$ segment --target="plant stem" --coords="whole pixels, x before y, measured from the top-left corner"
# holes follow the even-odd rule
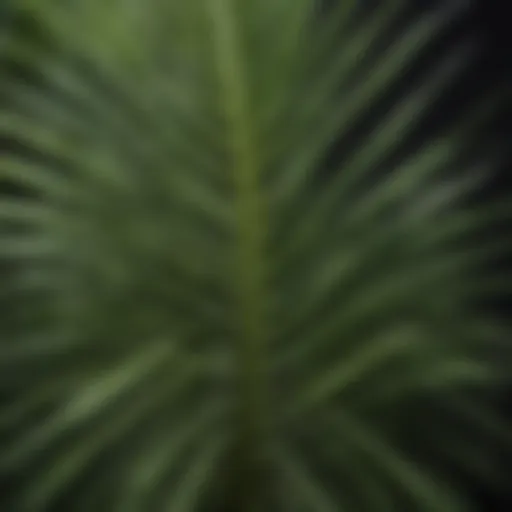
[[[240,442],[237,453],[237,470],[240,481],[241,510],[258,511],[266,508],[261,498],[265,495],[269,466],[269,424],[270,415],[268,410],[267,341],[265,305],[265,270],[263,265],[265,245],[265,212],[260,181],[261,176],[250,104],[250,93],[243,64],[248,59],[243,54],[243,39],[235,7],[243,8],[243,4],[233,0],[210,0],[213,34],[217,60],[227,118],[229,124],[237,227],[237,238],[235,294],[239,310],[240,336],[238,348],[239,394],[239,430]]]

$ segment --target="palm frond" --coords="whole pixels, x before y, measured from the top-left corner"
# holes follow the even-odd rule
[[[61,497],[74,490],[71,509],[125,512],[215,510],[369,510],[470,511],[465,494],[434,477],[438,469],[400,434],[409,427],[406,410],[425,426],[424,442],[433,439],[428,425],[438,421],[439,457],[446,456],[443,428],[455,415],[486,439],[503,430],[488,412],[470,414],[454,397],[500,386],[507,378],[511,354],[503,341],[511,331],[479,307],[479,300],[509,290],[507,277],[492,271],[493,257],[510,247],[503,239],[479,245],[477,236],[511,214],[509,205],[479,208],[467,200],[494,168],[499,151],[469,162],[467,151],[508,91],[498,92],[410,152],[406,146],[448,87],[461,77],[478,52],[473,42],[463,40],[356,137],[360,126],[408,76],[413,65],[461,12],[460,6],[433,9],[404,26],[405,1],[384,1],[368,14],[355,2],[339,2],[325,19],[316,0],[114,0],[60,1],[21,0],[16,8],[38,31],[13,33],[1,56],[17,68],[1,70],[0,138],[12,146],[0,156],[0,393],[0,472],[18,480],[6,510],[32,512],[52,511]],[[493,475],[479,452],[463,453],[463,442],[448,455]],[[432,417],[435,403],[454,403],[451,413]],[[341,140],[344,152],[332,159],[332,147]],[[2,192],[8,184],[18,192]]]

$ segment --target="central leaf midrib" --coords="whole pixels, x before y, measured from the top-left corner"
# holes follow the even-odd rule
[[[265,240],[265,210],[260,185],[261,171],[258,159],[258,151],[251,109],[251,92],[246,81],[244,65],[249,59],[243,52],[243,41],[235,10],[235,5],[242,8],[243,4],[236,4],[231,0],[209,0],[213,33],[215,54],[221,89],[220,99],[227,118],[234,190],[237,233],[235,257],[236,271],[234,289],[240,323],[240,335],[237,346],[239,381],[239,397],[241,449],[241,462],[249,474],[258,474],[263,468],[269,441],[268,426],[270,418],[268,409],[267,348],[267,338],[265,312],[265,299],[266,295],[264,262]],[[252,489],[254,494],[261,490]]]

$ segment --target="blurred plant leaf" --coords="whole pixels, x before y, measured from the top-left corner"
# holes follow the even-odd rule
[[[449,86],[461,79],[478,52],[473,41],[461,40],[419,80],[409,81],[410,70],[463,12],[461,2],[430,9],[404,24],[407,1],[389,0],[366,12],[358,2],[338,2],[325,17],[317,0],[19,0],[17,22],[2,49],[0,135],[7,147],[0,157],[0,472],[16,480],[3,509],[12,512],[54,511],[63,498],[72,501],[66,511],[266,511],[409,510],[447,512],[471,510],[469,499],[457,486],[433,477],[442,458],[473,467],[478,476],[498,479],[502,474],[484,453],[468,448],[479,439],[500,438],[499,447],[511,449],[505,427],[474,399],[465,404],[453,397],[500,389],[510,376],[509,328],[480,307],[482,301],[510,291],[510,279],[493,266],[493,260],[511,247],[503,238],[490,241],[479,238],[511,214],[510,204],[475,205],[468,200],[492,172],[503,153],[493,150],[477,161],[467,158],[468,148],[477,145],[481,129],[506,100],[507,88],[477,102],[472,110],[407,152],[407,145]],[[391,106],[381,107],[404,81],[409,87]],[[417,445],[408,437],[414,423],[423,425]],[[460,443],[452,442],[454,417],[460,424]],[[353,144],[361,121],[377,113]],[[444,401],[454,407],[440,415],[434,407]],[[345,149],[333,161],[332,150],[339,140]],[[421,446],[434,446],[428,458]]]

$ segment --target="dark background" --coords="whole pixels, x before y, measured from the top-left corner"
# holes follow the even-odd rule
[[[477,37],[482,50],[481,56],[471,71],[464,90],[459,90],[454,96],[450,108],[445,109],[434,122],[442,124],[451,116],[471,106],[476,96],[487,91],[491,92],[500,83],[505,84],[512,94],[512,26],[510,22],[512,13],[512,2],[505,0],[480,0],[474,2],[468,14],[454,28],[448,39],[442,46],[466,34]],[[498,512],[512,510],[512,460],[507,464],[510,469],[509,490],[498,491],[484,487],[477,482],[468,482],[468,486],[474,494],[476,500],[481,503],[480,510],[488,512]],[[493,200],[505,196],[512,197],[512,154],[510,150],[501,161],[496,173],[491,179],[487,188],[481,192],[483,200]],[[491,141],[499,141],[509,149],[512,145],[512,100],[496,117],[489,127],[487,135]],[[499,408],[508,421],[512,432],[512,389],[507,389],[502,397],[495,397]],[[509,293],[507,297],[493,305],[507,318],[512,318],[512,301]],[[503,264],[508,271],[512,271],[512,260],[505,258]],[[502,227],[512,241],[512,225]],[[432,2],[417,2],[418,8],[422,8],[422,4],[432,4]]]

